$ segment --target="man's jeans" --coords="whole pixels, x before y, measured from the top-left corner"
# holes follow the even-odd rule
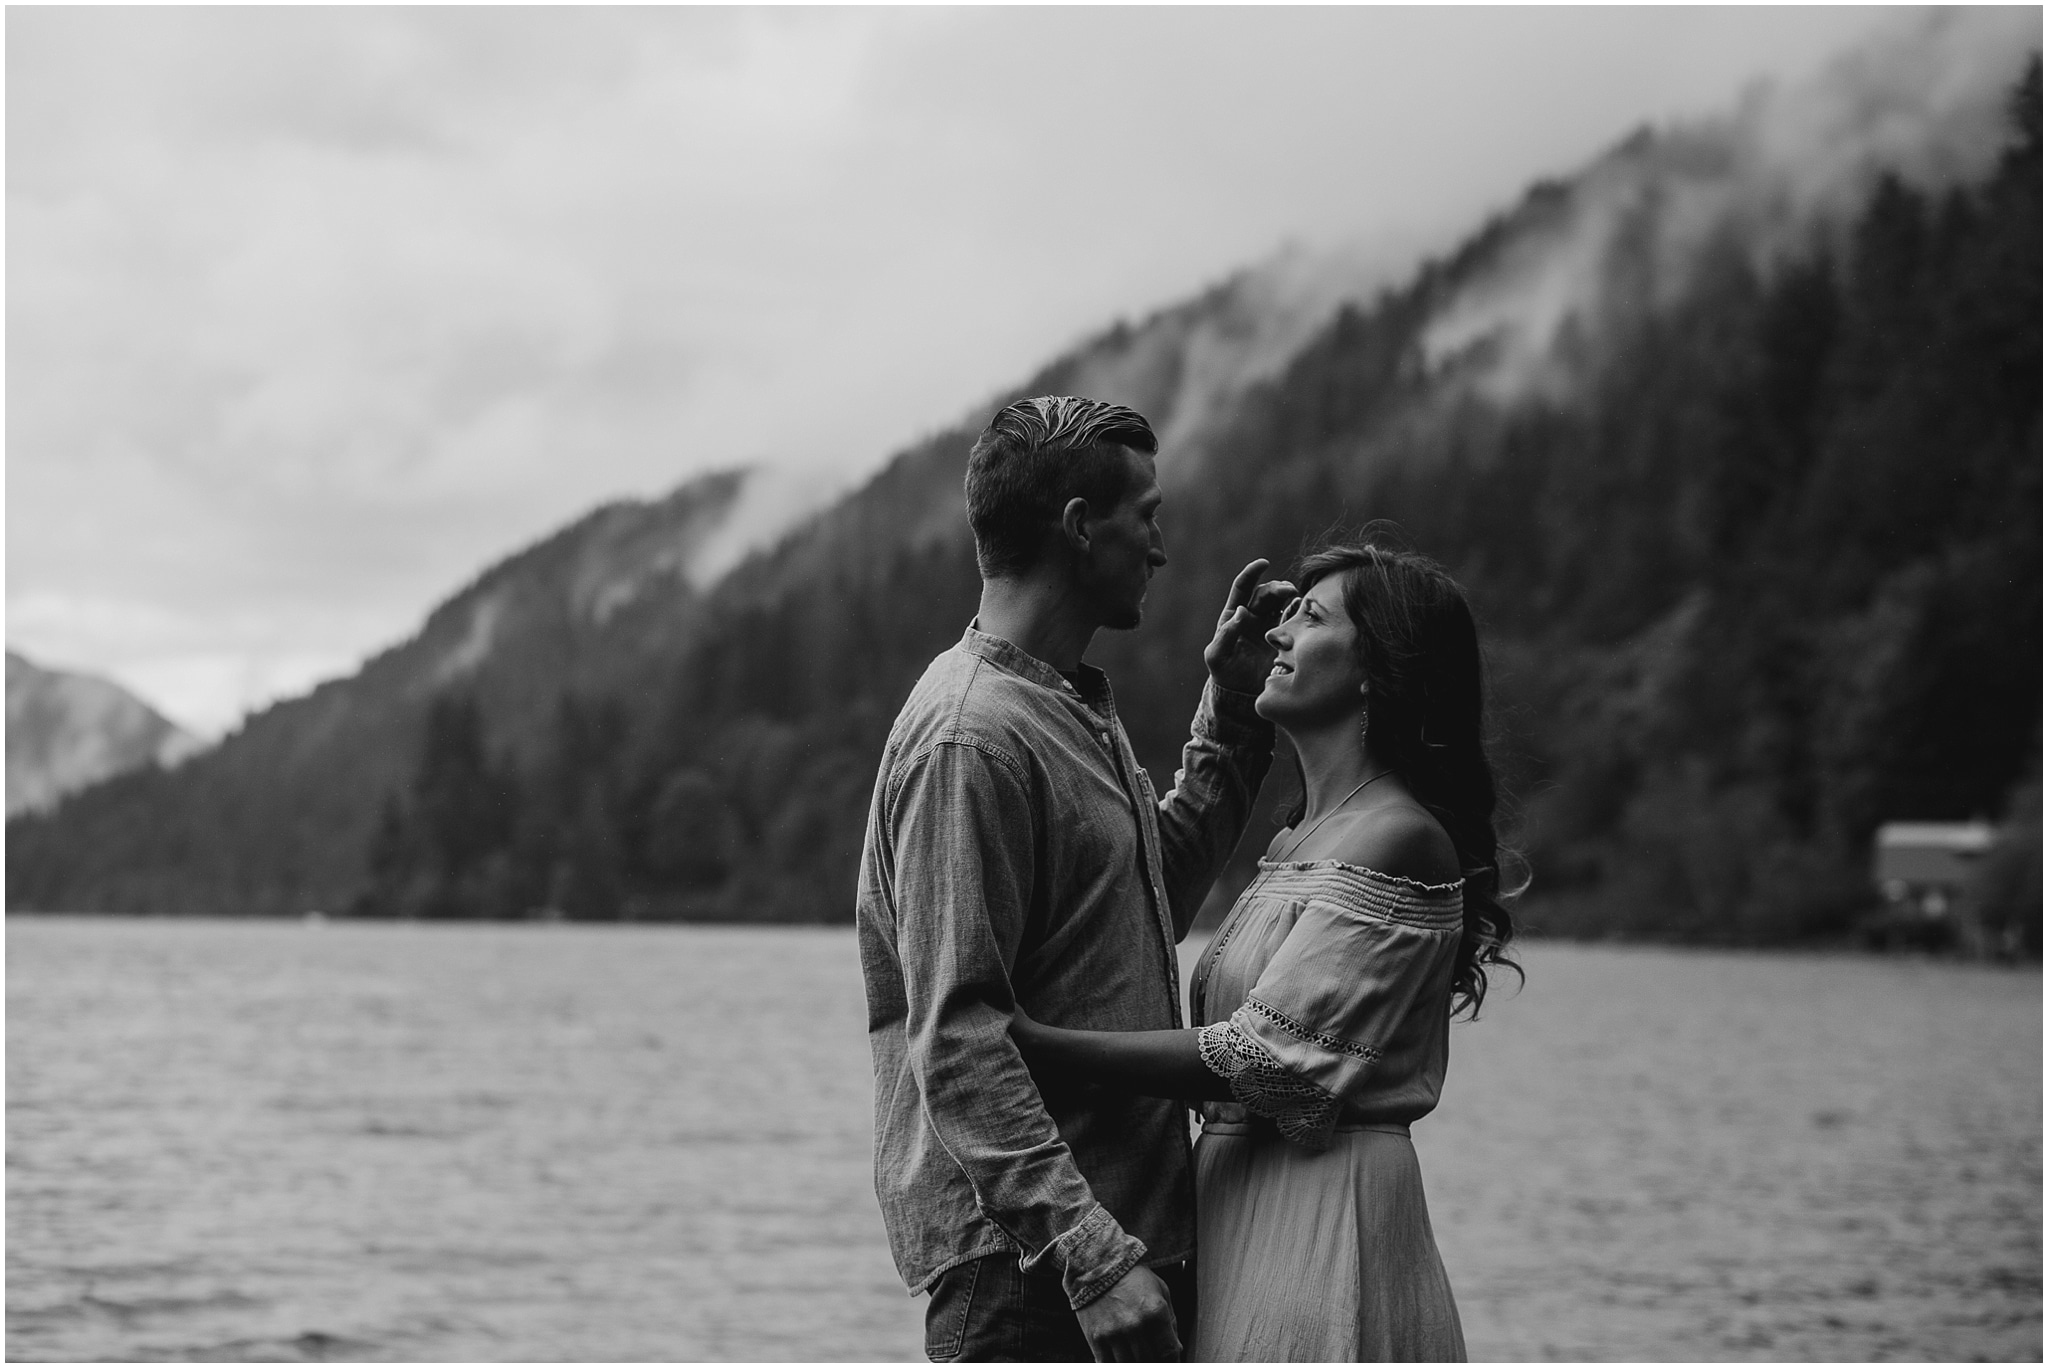
[[[1058,1269],[1024,1271],[1013,1253],[976,1258],[946,1271],[932,1286],[926,1313],[925,1353],[933,1362],[984,1361],[1091,1362],[1094,1356],[1067,1298]],[[1168,1286],[1183,1347],[1191,1340],[1194,1327],[1195,1285],[1192,1264],[1180,1263],[1152,1269]]]

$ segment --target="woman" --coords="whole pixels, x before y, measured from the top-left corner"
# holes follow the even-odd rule
[[[1198,1311],[1189,1357],[1208,1360],[1457,1360],[1466,1356],[1458,1314],[1432,1235],[1408,1125],[1435,1108],[1445,1074],[1451,1014],[1477,1010],[1513,925],[1501,903],[1493,776],[1482,745],[1481,664],[1474,621],[1457,583],[1426,557],[1357,544],[1315,553],[1300,568],[1301,596],[1267,638],[1277,655],[1256,707],[1290,736],[1301,764],[1305,801],[1212,941],[1195,974],[1190,1031],[1076,1032],[1017,1018],[1013,1027],[1026,1057],[1039,1073],[1202,1102],[1203,1132],[1197,1147]]]

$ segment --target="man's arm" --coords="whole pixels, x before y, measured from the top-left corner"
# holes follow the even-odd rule
[[[888,815],[896,869],[896,942],[906,990],[908,1058],[933,1130],[970,1181],[979,1208],[1025,1251],[1027,1266],[1048,1259],[1061,1269],[1070,1304],[1080,1312],[1125,1281],[1147,1250],[1092,1196],[1008,1033],[1014,998],[1010,977],[1032,893],[1034,811],[1028,782],[1015,761],[969,741],[947,741],[911,761]],[[1094,1320],[1113,1320],[1120,1335],[1139,1280]]]
[[[1215,879],[1244,831],[1272,755],[1274,729],[1253,707],[1274,654],[1264,638],[1296,593],[1286,581],[1256,582],[1268,563],[1262,559],[1248,563],[1231,585],[1214,637],[1203,654],[1210,674],[1171,792],[1160,802],[1158,815],[1167,897],[1177,935],[1185,935]]]

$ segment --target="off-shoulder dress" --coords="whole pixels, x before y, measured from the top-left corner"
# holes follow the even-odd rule
[[[1336,860],[1265,862],[1203,954],[1192,984],[1192,1012],[1204,1061],[1228,1080],[1236,1102],[1206,1103],[1196,1152],[1198,1309],[1191,1358],[1209,1361],[1461,1361],[1467,1356],[1457,1309],[1433,1236],[1409,1125],[1435,1108],[1446,1072],[1453,965],[1462,927],[1462,883],[1425,885]]]

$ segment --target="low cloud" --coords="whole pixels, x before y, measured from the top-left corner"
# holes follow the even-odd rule
[[[1571,374],[1556,345],[1567,329],[1597,339],[1606,315],[1673,299],[1684,289],[1708,242],[1731,230],[1762,266],[1840,229],[1883,173],[1933,191],[1982,178],[2010,140],[2010,90],[2041,44],[2040,14],[2032,9],[1980,9],[1903,14],[1882,33],[1844,53],[1812,79],[1787,85],[1755,84],[1731,115],[1678,123],[1602,158],[1577,180],[1549,226],[1527,234],[1437,315],[1424,338],[1427,361],[1438,367],[1469,360],[1471,385],[1496,401],[1572,384]],[[1616,246],[1625,241],[1645,253],[1651,297],[1608,299]]]

